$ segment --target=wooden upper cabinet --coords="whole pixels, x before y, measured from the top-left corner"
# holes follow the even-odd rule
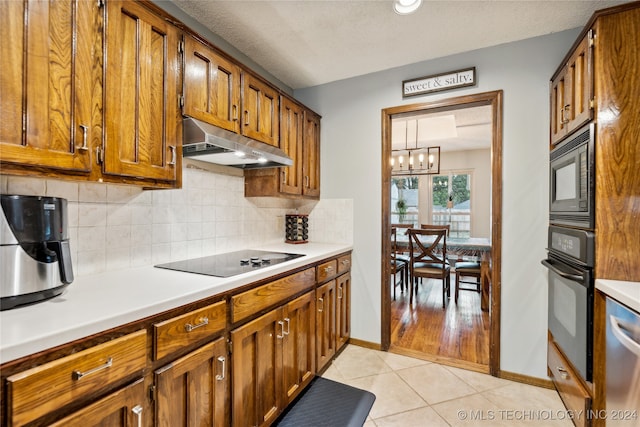
[[[242,77],[242,134],[247,137],[275,146],[279,146],[279,94],[276,89],[244,70]]]
[[[306,109],[304,119],[304,131],[303,142],[304,146],[303,169],[303,195],[311,197],[319,198],[320,194],[320,116]]]
[[[301,195],[303,186],[303,138],[304,110],[300,105],[285,97],[281,97],[280,108],[281,119],[280,142],[280,147],[293,161],[292,166],[280,168],[280,181],[279,191],[284,194]]]
[[[594,90],[593,63],[592,52],[593,34],[590,30],[576,48],[562,68],[558,70],[551,82],[550,95],[551,130],[551,144],[555,145],[571,133],[593,118],[593,108],[592,104]]]
[[[241,80],[241,72],[239,66],[206,45],[187,35],[185,39],[184,58],[184,114],[236,133],[240,132],[239,112]]]
[[[100,132],[99,124],[94,116],[96,97],[93,92],[101,74],[100,66],[101,44],[99,29],[100,13],[97,2],[64,0],[52,2],[30,1],[0,1],[0,60],[3,69],[0,75],[0,162],[20,165],[35,166],[86,173],[91,170],[91,148],[95,137],[99,142]]]
[[[106,76],[104,84],[105,102],[104,162],[103,173],[124,176],[169,181],[175,181],[181,168],[181,116],[178,100],[180,76],[179,49],[180,34],[178,29],[137,2],[113,0],[106,2]]]

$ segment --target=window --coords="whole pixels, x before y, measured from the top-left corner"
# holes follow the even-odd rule
[[[418,215],[419,209],[418,205],[419,199],[418,194],[419,178],[417,177],[404,177],[392,178],[391,187],[391,223],[411,224],[415,227],[418,226]]]
[[[446,174],[431,176],[431,223],[441,225],[445,225],[450,224],[450,237],[461,238],[468,238],[471,234],[471,172],[450,171]]]

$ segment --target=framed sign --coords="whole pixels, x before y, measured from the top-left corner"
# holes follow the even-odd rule
[[[403,98],[407,97],[420,95],[457,88],[468,86],[472,86],[476,84],[476,67],[437,74],[409,80],[403,81]]]

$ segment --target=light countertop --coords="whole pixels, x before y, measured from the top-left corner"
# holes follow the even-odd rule
[[[640,282],[619,281],[615,280],[597,279],[595,283],[596,288],[607,295],[626,305],[630,308],[640,313]]]
[[[200,300],[339,254],[352,249],[352,245],[310,243],[299,245],[280,243],[246,249],[254,249],[305,254],[305,256],[247,273],[226,278],[222,278],[149,267],[112,271],[93,275],[77,277],[62,295],[41,303],[0,312],[0,364],[44,350]]]

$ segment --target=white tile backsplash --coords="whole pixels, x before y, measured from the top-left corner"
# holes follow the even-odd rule
[[[274,198],[244,198],[244,179],[240,176],[227,175],[186,168],[183,172],[183,188],[174,190],[143,190],[139,187],[97,183],[79,183],[46,179],[0,175],[0,191],[6,193],[62,197],[68,200],[69,233],[74,271],[77,276],[99,273],[107,270],[146,266],[178,260],[249,248],[284,239],[285,213],[310,213],[310,240],[317,242],[351,243],[353,238],[353,201],[346,199],[324,199],[317,202]]]

